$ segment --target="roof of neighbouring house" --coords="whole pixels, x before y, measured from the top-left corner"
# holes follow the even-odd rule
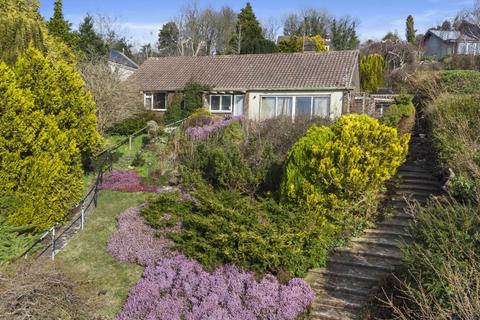
[[[427,32],[431,33],[439,38],[444,41],[456,41],[461,35],[461,33],[457,31],[451,31],[433,30],[434,29],[430,30]]]
[[[139,67],[137,64],[125,55],[119,51],[111,49],[109,53],[109,61],[134,69],[138,69]]]
[[[141,91],[181,91],[189,81],[213,86],[215,90],[231,90],[312,89],[335,88],[354,88],[354,78],[358,65],[358,51],[353,51],[336,51],[306,54],[300,53],[255,54],[241,55],[195,56],[183,56],[156,58],[150,59],[141,65],[136,74],[136,81]]]

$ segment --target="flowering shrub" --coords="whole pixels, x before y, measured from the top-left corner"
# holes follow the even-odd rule
[[[217,132],[221,129],[226,127],[233,123],[241,121],[242,117],[240,116],[234,116],[232,117],[228,117],[222,120],[214,122],[210,124],[202,126],[192,127],[186,129],[186,132],[189,137],[194,140],[204,140],[211,136],[213,133]]]
[[[149,186],[143,183],[140,177],[135,170],[121,170],[113,169],[112,172],[105,176],[101,185],[100,188],[105,190],[109,190],[125,192],[159,192],[162,190],[154,186]]]
[[[314,292],[302,279],[292,279],[287,285],[281,285],[273,275],[266,275],[260,282],[256,281],[254,275],[231,265],[222,266],[211,273],[205,271],[199,263],[180,254],[170,251],[171,242],[163,237],[155,235],[157,231],[146,224],[140,214],[140,208],[134,208],[126,211],[120,216],[118,230],[108,244],[108,251],[120,261],[127,261],[147,266],[142,278],[131,291],[118,320],[135,319],[243,319],[295,319],[304,312],[314,299]],[[169,215],[164,215],[164,219],[169,219]]]
[[[118,219],[118,230],[112,237],[108,243],[107,249],[110,254],[119,261],[135,263],[144,266],[152,265],[166,254],[172,243],[170,240],[162,237],[156,237],[156,230],[147,225],[144,220],[139,214],[140,208],[132,208],[125,211]]]

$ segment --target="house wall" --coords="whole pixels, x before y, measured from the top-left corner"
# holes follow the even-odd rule
[[[480,42],[470,41],[464,41],[457,44],[457,52],[455,53],[462,55],[479,55],[480,53]]]
[[[134,69],[129,68],[120,64],[115,63],[111,61],[107,62],[109,63],[111,70],[113,73],[117,73],[119,76],[120,80],[124,81],[128,79],[130,76],[134,74],[136,70]]]
[[[425,56],[435,56],[438,58],[442,58],[448,55],[454,54],[455,52],[455,48],[454,44],[449,44],[444,42],[444,41],[437,37],[432,35],[433,36],[428,37],[425,42]]]
[[[328,96],[330,99],[330,119],[334,120],[340,117],[344,113],[348,113],[348,110],[344,109],[350,104],[348,100],[350,95],[348,91],[343,90],[327,91],[329,90],[321,91],[253,91],[245,93],[244,108],[244,116],[249,119],[258,121],[260,118],[261,97],[266,96]],[[203,99],[203,106],[205,109],[210,111],[210,94],[204,94]],[[167,92],[167,110],[169,105],[171,105],[173,99],[176,93],[172,92]],[[226,115],[230,115],[232,112],[218,112],[215,114]],[[165,112],[160,110],[151,110],[158,112]],[[293,103],[295,104],[295,99]]]

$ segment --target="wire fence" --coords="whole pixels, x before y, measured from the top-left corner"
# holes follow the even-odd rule
[[[84,229],[86,218],[97,206],[99,193],[103,180],[104,174],[112,170],[114,161],[113,152],[122,146],[128,143],[130,148],[132,148],[132,143],[134,138],[148,130],[148,126],[135,132],[115,145],[96,154],[92,158],[98,162],[96,176],[92,185],[86,194],[77,205],[68,211],[61,220],[40,236],[19,258],[33,256],[37,258],[41,256],[47,256],[54,260],[56,255],[68,242],[72,235]],[[183,123],[184,119],[165,125],[165,132],[169,133],[177,126]]]

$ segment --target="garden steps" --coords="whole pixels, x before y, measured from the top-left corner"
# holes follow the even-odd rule
[[[375,293],[388,276],[395,272],[402,264],[402,246],[412,240],[409,230],[414,217],[409,213],[410,201],[417,201],[419,205],[425,204],[430,196],[442,194],[442,185],[438,178],[426,168],[423,168],[413,162],[399,169],[398,177],[393,185],[395,189],[391,197],[391,214],[372,228],[365,230],[363,235],[351,239],[349,246],[337,249],[328,260],[325,268],[311,269],[305,279],[316,293],[316,299],[312,305],[311,314],[312,319],[341,320],[360,319],[364,306],[368,303],[371,295]]]
[[[436,182],[440,183],[435,177],[428,173],[415,172],[405,171],[400,171],[399,170],[398,175],[401,180],[408,179],[421,179],[425,181],[426,182]]]

